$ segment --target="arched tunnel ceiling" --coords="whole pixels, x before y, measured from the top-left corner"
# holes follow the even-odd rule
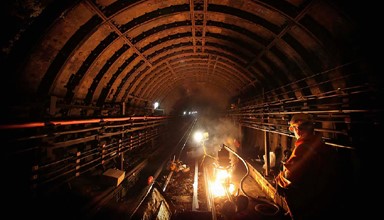
[[[10,75],[3,82],[3,88],[17,88],[13,94],[18,96],[17,100],[43,100],[54,95],[66,103],[76,103],[101,105],[105,103],[125,102],[132,106],[144,106],[155,101],[160,101],[161,107],[169,111],[188,106],[188,102],[206,105],[210,103],[225,108],[235,98],[245,95],[257,96],[261,93],[337,67],[361,58],[359,40],[359,24],[338,1],[304,0],[170,0],[127,1],[119,0],[38,1],[25,1],[8,2],[6,14],[9,31],[3,35],[2,60]]]

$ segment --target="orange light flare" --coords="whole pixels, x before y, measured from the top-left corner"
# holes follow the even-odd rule
[[[227,169],[220,167],[215,167],[214,172],[213,178],[209,183],[209,185],[210,191],[213,197],[222,197],[232,195],[235,191],[235,186],[231,181],[231,173],[229,169]]]

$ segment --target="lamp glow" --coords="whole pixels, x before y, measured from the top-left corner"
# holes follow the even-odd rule
[[[197,142],[201,142],[203,139],[203,133],[199,131],[198,131],[196,132],[195,132],[194,136],[194,140]]]
[[[231,175],[229,171],[225,169],[215,169],[215,178],[214,180],[210,182],[210,192],[211,190],[213,196],[216,197],[222,197],[227,195],[227,193],[232,194],[235,192],[235,187],[233,183],[231,183]]]

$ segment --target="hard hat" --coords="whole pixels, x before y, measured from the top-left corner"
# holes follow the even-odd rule
[[[313,123],[313,120],[312,115],[304,113],[298,113],[294,115],[293,115],[289,123],[290,127],[291,126],[297,125],[295,126],[305,123]]]

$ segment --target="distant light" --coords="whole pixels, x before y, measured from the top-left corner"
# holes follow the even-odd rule
[[[193,115],[199,113],[196,111],[187,111],[189,112],[185,111],[184,110],[183,115],[188,115],[186,114],[190,115]]]
[[[157,102],[156,101],[153,105],[155,110],[156,109],[159,107],[159,103]]]

